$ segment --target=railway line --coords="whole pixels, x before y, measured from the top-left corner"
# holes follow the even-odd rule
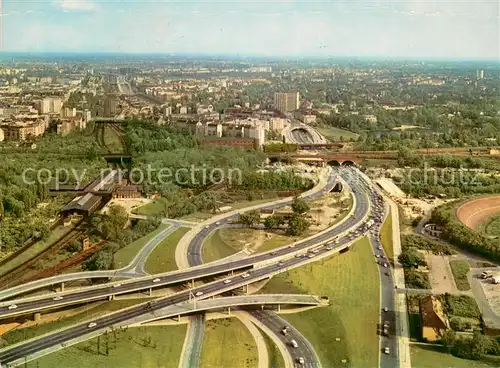
[[[25,277],[28,271],[34,268],[37,262],[46,258],[64,248],[68,243],[84,234],[85,229],[84,228],[85,223],[83,219],[76,224],[74,226],[70,231],[63,235],[51,245],[45,249],[29,258],[23,263],[17,266],[1,277],[0,278],[0,288],[14,286],[26,280]],[[30,251],[29,247],[26,251]]]

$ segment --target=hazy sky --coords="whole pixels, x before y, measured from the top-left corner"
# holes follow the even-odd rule
[[[3,39],[4,51],[94,51],[192,53],[217,53],[272,56],[295,55],[415,57],[483,59],[500,59],[499,1],[495,0],[449,0],[363,0],[338,1],[318,0],[231,1],[203,0],[194,1],[134,0],[3,0]]]

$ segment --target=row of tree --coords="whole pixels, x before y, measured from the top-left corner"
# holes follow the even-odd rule
[[[496,239],[492,239],[482,235],[479,232],[473,231],[461,223],[456,216],[456,208],[458,204],[457,202],[451,202],[433,209],[430,221],[443,227],[443,237],[450,243],[458,247],[485,257],[493,261],[500,261],[500,242]]]

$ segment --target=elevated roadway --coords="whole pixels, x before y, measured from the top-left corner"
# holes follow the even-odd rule
[[[239,308],[254,307],[266,308],[266,306],[302,306],[316,307],[328,305],[328,301],[318,296],[295,294],[269,294],[267,295],[243,295],[201,300],[192,299],[185,302],[170,305],[161,309],[153,310],[153,304],[149,303],[144,304],[152,311],[134,319],[133,323],[140,324],[156,320],[209,310],[227,310],[230,314],[230,308],[239,307]],[[32,360],[93,337],[97,331],[100,334],[104,332],[102,327],[96,330],[87,327],[91,321],[80,323],[81,333],[76,332],[77,327],[60,330],[50,334],[22,342],[5,349],[0,350],[0,361],[3,367],[13,367]],[[40,349],[39,343],[51,339],[51,344],[44,344],[46,348]],[[14,351],[20,351],[24,355],[19,358]],[[73,329],[73,338],[65,338]],[[126,325],[118,325],[117,327],[123,327]]]
[[[195,249],[201,249],[202,240],[219,225],[215,224],[221,221],[224,223],[238,218],[240,212],[255,209],[265,209],[278,208],[291,203],[294,198],[290,197],[272,203],[253,206],[245,209],[233,211],[217,216],[202,223],[194,223],[182,220],[166,219],[162,220],[163,223],[168,223],[174,226],[186,226],[190,227],[197,226],[182,238],[181,243],[187,239],[191,242],[193,247],[190,251],[191,254],[201,253]],[[60,275],[35,281],[11,288],[0,291],[0,300],[9,298],[41,288],[48,287],[54,285],[83,279],[102,278],[118,278],[116,277],[132,278],[141,276],[130,271],[128,266],[122,269],[114,270],[92,271]],[[330,174],[324,182],[322,180],[313,188],[302,195],[305,199],[312,199],[332,189],[337,182],[334,174]],[[200,257],[197,261],[201,268],[211,267],[216,264],[226,263],[222,260],[203,265]],[[148,216],[138,215],[131,215],[132,218],[145,219]],[[179,272],[178,270],[164,274],[166,276],[170,276]],[[176,258],[178,253],[184,256],[184,252],[176,252]],[[105,287],[102,285],[93,288]]]
[[[256,267],[260,264],[264,264],[288,257],[307,250],[331,239],[339,234],[349,230],[359,224],[368,213],[369,207],[368,197],[360,190],[355,191],[356,204],[352,214],[336,227],[302,241],[267,252],[259,254],[246,258],[212,266],[200,266],[182,271],[178,271],[144,277],[72,291],[49,295],[44,295],[18,300],[0,303],[0,319],[16,315],[28,313],[107,298],[117,295],[171,285],[206,277],[218,275],[229,272]],[[200,234],[209,233],[211,228],[203,230]],[[199,242],[201,248],[203,236]],[[17,308],[11,308],[14,304]]]
[[[253,269],[252,271],[238,274],[162,298],[155,300],[154,304],[144,303],[79,324],[65,330],[46,335],[40,338],[26,341],[15,346],[0,350],[0,361],[4,366],[17,361],[22,363],[35,353],[42,351],[93,332],[102,333],[111,328],[115,328],[136,323],[140,323],[166,317],[162,308],[177,306],[186,310],[186,302],[202,300],[233,290],[241,288],[248,284],[269,278],[275,275],[331,255],[349,246],[352,241],[352,237],[342,237],[337,244],[328,246],[319,246],[314,253],[302,252],[294,257],[285,259],[278,263],[274,262],[265,266]],[[174,312],[168,312],[172,315],[178,315],[182,310],[176,308]]]

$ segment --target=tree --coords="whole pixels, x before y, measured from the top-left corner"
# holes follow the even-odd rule
[[[454,330],[448,329],[443,334],[442,339],[443,347],[449,352],[450,352],[454,345],[456,340],[456,334]]]
[[[310,206],[309,205],[304,199],[299,197],[295,197],[291,205],[293,212],[300,214],[302,214],[307,212],[310,210]]]
[[[285,223],[283,216],[281,216],[271,215],[264,220],[264,225],[266,229],[272,229],[277,228]]]
[[[310,226],[310,222],[302,216],[298,214],[294,213],[291,217],[288,222],[288,225],[287,234],[294,236],[300,235],[304,233]]]
[[[417,251],[411,248],[404,251],[400,254],[398,258],[399,262],[403,265],[404,268],[409,268],[417,266],[423,264],[423,258],[421,254]]]
[[[239,220],[239,222],[249,227],[250,227],[254,226],[260,222],[261,213],[257,210],[251,210],[253,211],[246,212],[240,215]]]

